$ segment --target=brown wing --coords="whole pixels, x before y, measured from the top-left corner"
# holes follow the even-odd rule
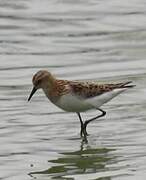
[[[85,98],[89,98],[100,95],[107,92],[114,90],[112,89],[125,88],[130,88],[134,86],[135,85],[126,85],[132,82],[130,81],[131,82],[127,82],[115,84],[99,84],[84,82],[86,83],[82,82],[81,83],[79,82],[70,82],[70,85],[72,89],[73,93],[74,93],[79,96]]]

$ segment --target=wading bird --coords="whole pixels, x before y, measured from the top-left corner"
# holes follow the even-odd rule
[[[33,84],[33,88],[30,95],[28,99],[29,102],[31,98],[36,91],[41,88],[50,101],[57,106],[65,111],[78,113],[77,114],[78,116],[80,121],[81,127],[80,135],[84,137],[86,139],[87,134],[87,130],[86,129],[88,124],[94,120],[99,118],[105,116],[106,112],[100,108],[103,104],[109,101],[116,96],[129,88],[135,87],[133,86],[135,85],[128,85],[132,82],[131,81],[119,83],[111,84],[101,84],[89,82],[88,81],[84,82],[64,80],[57,79],[49,72],[45,70],[40,70],[42,71],[39,71],[34,75],[32,80]],[[101,112],[101,114],[88,120],[84,122],[81,117],[80,113],[91,109],[96,109]]]

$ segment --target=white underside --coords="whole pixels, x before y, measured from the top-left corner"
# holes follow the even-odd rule
[[[104,104],[105,103],[109,101],[113,98],[127,89],[128,88],[124,88],[120,89],[116,89],[114,90],[100,95],[92,98],[83,99],[78,97],[71,94],[64,95],[54,104],[57,106],[66,111],[73,112],[81,112],[86,111],[90,109],[93,109],[98,108]]]

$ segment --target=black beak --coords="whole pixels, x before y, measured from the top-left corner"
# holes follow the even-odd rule
[[[35,92],[36,92],[37,89],[34,87],[33,88],[28,99],[29,102],[30,100]]]

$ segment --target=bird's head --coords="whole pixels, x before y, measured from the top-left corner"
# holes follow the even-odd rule
[[[41,88],[44,89],[51,88],[51,87],[53,84],[55,80],[55,79],[50,72],[49,72],[45,70],[41,70],[39,71],[34,75],[32,80],[33,86],[33,88],[28,99],[29,102],[30,100],[36,91]]]

